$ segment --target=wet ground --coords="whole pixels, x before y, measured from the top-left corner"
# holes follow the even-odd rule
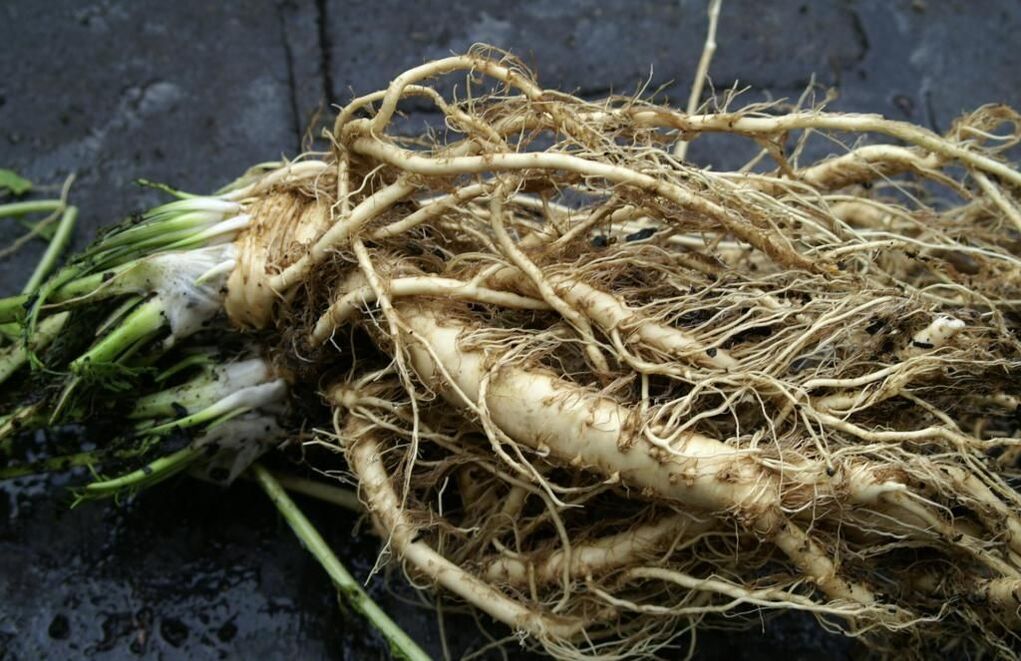
[[[140,176],[200,192],[214,189],[254,163],[294,154],[315,109],[379,87],[407,66],[485,41],[514,51],[537,69],[542,83],[592,96],[635,90],[643,81],[683,106],[704,36],[704,1],[356,2],[254,0],[221,5],[200,0],[113,2],[11,0],[0,6],[0,165],[40,182],[58,185],[71,170],[79,174],[72,198],[83,210],[76,245],[82,246],[99,227],[155,202],[159,195],[131,184]],[[339,608],[326,578],[255,488],[244,483],[227,490],[184,480],[168,483],[129,503],[89,504],[70,512],[64,478],[32,478],[0,486],[0,658],[251,658],[354,659],[386,657],[383,647],[363,623]],[[1014,0],[890,0],[771,3],[725,0],[712,76],[720,89],[738,79],[759,97],[797,97],[811,80],[839,91],[838,109],[879,112],[944,130],[963,109],[998,100],[1021,108],[1021,71],[1016,64],[1016,36],[1021,28],[1021,5]],[[810,620],[786,617],[759,631],[702,637],[700,658],[843,659],[856,655],[853,645],[821,634]],[[375,541],[357,533],[353,516],[303,501],[345,563],[365,577],[375,559]],[[370,592],[432,653],[440,652],[435,615],[415,604],[395,577],[393,595],[379,578],[369,584]],[[41,244],[0,262],[0,295],[17,290],[41,251]],[[726,144],[706,139],[694,143],[688,156],[697,161],[732,165],[737,156]],[[457,623],[459,645],[478,644],[473,624]],[[410,126],[437,119],[421,112],[408,118]],[[0,227],[2,245],[17,235],[15,227]]]

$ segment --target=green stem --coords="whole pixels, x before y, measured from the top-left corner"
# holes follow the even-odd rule
[[[21,293],[30,294],[40,286],[45,278],[53,269],[60,255],[69,243],[76,222],[78,211],[76,207],[70,206],[65,209],[54,234],[43,256]]]
[[[202,229],[209,223],[208,216],[199,212],[184,212],[165,219],[151,219],[147,222],[127,228],[116,234],[108,236],[97,249],[101,251],[107,251],[118,248],[130,247],[138,249],[139,253],[144,255],[143,248],[162,245],[177,240]]]
[[[30,340],[31,350],[40,351],[56,338],[69,317],[69,313],[64,312],[45,318],[39,325],[36,332]],[[4,382],[28,360],[28,350],[23,342],[19,342],[0,353],[0,385]]]
[[[161,383],[168,380],[177,374],[194,367],[202,367],[206,368],[214,363],[213,357],[209,354],[204,352],[200,352],[188,356],[178,362],[165,370],[155,377],[156,383]]]
[[[291,475],[273,472],[273,476],[283,488],[291,492],[311,497],[343,508],[356,513],[365,513],[356,493],[351,490],[331,485],[318,481]]]
[[[189,446],[172,454],[159,458],[139,469],[112,479],[94,482],[85,486],[81,494],[82,499],[93,499],[113,496],[126,490],[138,490],[151,486],[172,476],[184,470],[203,454],[201,449]]]
[[[50,212],[59,210],[64,203],[60,200],[34,200],[0,205],[0,218],[5,217],[22,215],[31,213]]]
[[[153,419],[163,417],[179,416],[178,411],[183,407],[193,410],[200,406],[199,411],[214,404],[230,393],[224,393],[214,374],[210,372],[198,376],[182,385],[153,393],[136,399],[133,408],[125,415],[130,419]],[[195,414],[185,414],[190,416]]]
[[[27,351],[23,343],[19,343],[11,346],[0,352],[0,383],[4,382],[27,361]]]
[[[29,300],[29,296],[23,294],[0,299],[0,323],[18,322],[24,319],[26,314],[25,304]]]
[[[145,178],[137,178],[135,181],[136,184],[141,186],[151,188],[165,192],[179,199],[192,199],[200,196],[188,193],[173,188],[167,184],[150,180]]]
[[[142,296],[136,295],[125,297],[96,327],[94,333],[95,337],[99,337],[105,335],[124,321],[126,317],[142,303],[146,299]]]
[[[166,322],[164,315],[165,310],[163,302],[157,297],[142,304],[128,315],[118,326],[84,354],[73,361],[70,366],[71,370],[76,373],[87,371],[90,365],[114,362],[116,358],[139,341],[155,334]]]
[[[145,429],[146,433],[153,434],[162,434],[175,429],[187,429],[210,422],[210,428],[220,425],[229,420],[250,410],[247,406],[239,406],[234,402],[230,401],[228,396],[193,414]]]
[[[46,305],[64,302],[76,298],[96,293],[108,281],[129,271],[137,265],[138,261],[132,261],[76,278],[74,274],[64,278],[64,282],[47,293]],[[0,324],[21,321],[27,315],[26,305],[33,297],[29,294],[23,293],[18,295],[0,299]],[[107,285],[100,298],[106,298],[139,288],[136,282],[121,278]]]
[[[428,661],[429,657],[368,595],[332,551],[312,524],[287,494],[280,482],[266,469],[257,463],[251,467],[256,480],[275,505],[296,535],[316,558],[333,580],[338,590],[352,608],[367,618],[388,641],[394,654],[413,661]]]
[[[34,327],[34,320],[38,315],[38,308],[54,297],[58,300],[89,293],[108,278],[107,271],[121,272],[127,265],[173,245],[188,243],[189,239],[202,243],[198,236],[213,222],[208,212],[200,210],[183,210],[176,212],[168,212],[166,217],[155,217],[139,225],[132,226],[111,234],[79,256],[75,262],[59,272],[48,282],[38,282],[40,297],[29,316],[32,320],[29,325]],[[32,297],[23,295],[0,299],[0,324],[24,319],[26,315],[25,303]],[[81,279],[83,271],[92,273]],[[31,207],[19,206],[22,211]]]
[[[84,452],[75,454],[53,457],[40,461],[28,463],[16,466],[0,467],[0,480],[4,480],[44,473],[55,472],[62,472],[76,467],[93,465],[100,460],[95,452]]]
[[[0,417],[0,454],[10,454],[10,446],[12,437],[22,431],[40,426],[46,421],[40,404],[25,405],[11,413]]]
[[[70,376],[66,381],[57,400],[55,405],[49,415],[49,424],[52,426],[58,424],[63,416],[65,409],[73,405],[73,395],[82,381],[79,376]]]

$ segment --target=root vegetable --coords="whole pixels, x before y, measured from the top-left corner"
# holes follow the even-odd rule
[[[1017,114],[993,105],[962,117],[946,135],[879,117],[757,105],[698,114],[616,97],[593,103],[540,87],[514,57],[481,48],[414,68],[341,109],[330,136],[331,151],[258,167],[215,195],[174,201],[112,231],[27,294],[0,301],[0,332],[13,340],[0,357],[0,378],[13,381],[32,363],[46,396],[5,410],[0,429],[5,456],[18,426],[89,418],[87,402],[120,409],[134,433],[101,450],[127,467],[84,488],[84,497],[115,495],[181,472],[225,468],[231,478],[284,436],[311,444],[310,466],[324,476],[352,475],[384,546],[412,576],[483,611],[558,658],[655,655],[697,625],[766,608],[803,610],[877,647],[909,649],[920,657],[951,642],[972,653],[1008,649],[1017,626],[1017,583],[1021,578],[1021,497],[1016,490],[1017,422],[1021,264],[1016,237],[1020,176],[1005,151],[1019,141]],[[684,160],[687,142],[711,131],[746,136],[764,147],[755,160],[734,172],[718,172]],[[323,496],[323,486],[255,470],[256,479],[338,582],[351,578],[280,491],[280,485]],[[886,136],[904,144],[864,144],[813,164],[782,144],[810,133]],[[447,120],[448,134],[411,140],[393,133],[392,118],[409,96],[434,104]],[[92,464],[95,454],[80,452],[34,464],[12,461],[0,475]],[[430,77],[466,74],[471,93],[454,102],[430,87]],[[312,386],[324,394],[323,408],[301,395],[305,421],[288,418],[283,399]],[[244,347],[216,355],[194,349],[209,338]],[[191,435],[183,446],[160,445],[177,432]],[[391,622],[365,610],[396,641]],[[68,350],[58,345],[72,332],[83,339]],[[209,463],[208,446],[229,454]],[[497,88],[476,94],[479,77]],[[319,430],[332,413],[334,433]]]

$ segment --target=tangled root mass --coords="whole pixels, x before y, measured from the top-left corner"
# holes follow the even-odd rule
[[[404,72],[385,90],[354,100],[337,118],[328,155],[248,193],[289,198],[310,221],[256,261],[246,285],[247,306],[263,311],[275,304],[291,350],[320,362],[337,427],[315,442],[342,450],[386,546],[418,585],[435,585],[508,624],[525,639],[562,658],[648,656],[705,626],[728,626],[766,611],[796,609],[882,650],[989,649],[1012,654],[1021,603],[1021,500],[1015,486],[1018,447],[1021,176],[1009,159],[1019,137],[1017,113],[990,105],[960,118],[946,135],[884,118],[773,104],[739,108],[731,97],[695,116],[631,96],[588,101],[539,87],[530,72],[510,55],[478,49]],[[739,136],[761,146],[761,154],[737,171],[718,171],[673,157],[673,144],[712,132]],[[410,138],[392,124],[403,100],[421,96],[445,115],[445,130]],[[354,336],[370,337],[343,375],[329,369]],[[446,75],[463,77],[457,94],[444,98],[429,82]],[[810,163],[811,145],[827,144],[836,154]]]

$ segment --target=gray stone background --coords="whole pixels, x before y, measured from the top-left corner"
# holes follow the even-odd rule
[[[705,0],[361,2],[336,0],[252,0],[232,3],[144,0],[129,2],[4,0],[0,10],[0,167],[14,168],[39,183],[57,186],[71,170],[79,174],[71,198],[82,210],[75,246],[83,246],[98,228],[159,200],[159,194],[131,184],[139,176],[198,192],[214,189],[257,162],[294,154],[316,109],[380,87],[406,67],[484,42],[514,51],[537,70],[543,84],[590,96],[633,91],[651,75],[651,86],[683,107],[705,33]],[[326,579],[251,485],[225,491],[180,480],[125,505],[87,505],[71,513],[63,477],[0,484],[0,658],[331,658],[381,658],[384,648],[357,618],[339,609]],[[811,80],[838,91],[837,109],[878,112],[943,130],[963,110],[996,100],[1021,107],[1021,71],[1016,62],[1021,10],[1018,0],[882,0],[802,1],[725,0],[712,76],[718,89],[737,81],[752,88],[748,98],[796,98]],[[857,654],[852,644],[819,634],[811,621],[785,616],[763,632],[704,636],[699,657],[846,658]],[[356,538],[353,518],[310,504],[310,510],[344,560],[364,577],[374,561],[375,541]],[[440,652],[434,616],[374,580],[370,590],[432,653]],[[41,242],[0,263],[0,294],[17,290],[43,248]],[[689,157],[708,163],[734,159],[729,145],[706,139],[693,144]],[[478,639],[470,622],[455,626],[463,650]],[[18,235],[10,223],[0,228],[3,245]],[[411,125],[437,119],[421,113],[408,118]]]

